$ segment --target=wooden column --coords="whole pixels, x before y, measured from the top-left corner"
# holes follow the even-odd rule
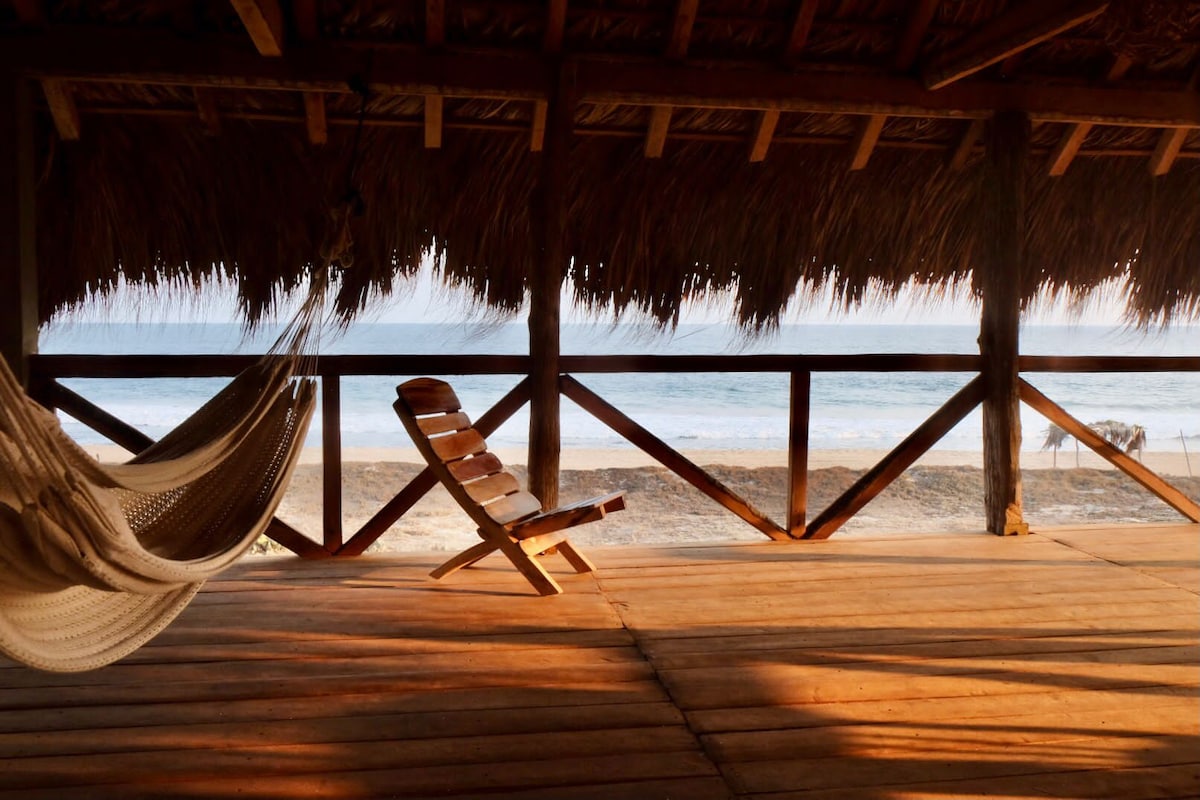
[[[791,375],[790,398],[789,451],[789,493],[787,515],[788,522],[787,527],[789,536],[797,539],[802,538],[806,530],[808,459],[811,385],[811,373],[807,371],[793,371]]]
[[[28,356],[37,352],[38,328],[37,278],[35,251],[35,201],[33,87],[26,79],[9,74],[0,76],[0,351],[22,383],[28,384]]]
[[[978,264],[982,307],[980,350],[984,360],[983,442],[986,518],[988,531],[1004,535],[1029,532],[1023,519],[1020,462],[1021,435],[1018,376],[1019,330],[1025,230],[1025,171],[1030,139],[1031,124],[1026,113],[1003,111],[994,116],[989,133],[982,217],[984,251]]]
[[[558,505],[560,454],[561,450],[559,369],[561,289],[567,257],[565,243],[568,161],[574,106],[572,98],[573,73],[560,69],[557,87],[548,103],[540,179],[532,201],[533,234],[540,243],[540,260],[531,265],[529,322],[531,367],[531,401],[528,470],[529,491],[548,509]]]
[[[332,553],[338,551],[343,543],[342,488],[342,461],[340,379],[338,374],[321,374],[322,407],[323,527],[323,542],[325,549]]]

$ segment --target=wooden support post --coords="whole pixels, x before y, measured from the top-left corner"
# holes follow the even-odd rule
[[[529,325],[531,366],[531,399],[528,468],[529,491],[541,501],[543,508],[550,509],[558,505],[559,469],[561,449],[559,376],[561,287],[568,255],[565,250],[566,218],[570,138],[574,114],[574,71],[564,68],[559,71],[557,87],[549,101],[539,183],[531,199],[534,234],[541,252],[540,263],[531,264]]]
[[[1019,455],[1021,440],[1018,364],[1021,294],[1024,255],[1025,211],[1024,171],[1032,129],[1027,115],[1022,112],[999,111],[991,122],[984,186],[986,207],[980,220],[986,234],[981,239],[986,245],[977,268],[982,301],[980,348],[984,361],[983,439],[986,517],[988,531],[1005,535],[1028,532],[1022,512],[1022,488]]]
[[[790,393],[791,405],[789,435],[789,494],[787,515],[789,535],[793,538],[802,538],[805,532],[807,511],[807,483],[811,382],[811,373],[807,371],[791,372],[791,386]]]
[[[322,418],[323,512],[323,541],[325,549],[332,554],[342,547],[342,461],[340,427],[340,377],[335,374],[321,375],[322,403]]]
[[[22,384],[29,385],[28,356],[37,352],[38,330],[37,274],[35,252],[35,189],[33,89],[26,79],[7,74],[0,77],[0,351]]]

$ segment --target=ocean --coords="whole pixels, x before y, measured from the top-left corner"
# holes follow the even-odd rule
[[[681,450],[785,450],[788,421],[788,376],[780,374],[577,375],[582,382],[672,446]],[[684,325],[668,336],[643,327],[570,323],[562,328],[564,354],[726,354],[977,353],[976,325],[787,325],[770,337],[748,341],[729,325]],[[815,373],[812,380],[811,449],[890,449],[972,377],[964,373]],[[1036,374],[1025,377],[1082,421],[1113,420],[1146,428],[1149,450],[1200,452],[1200,374]],[[42,353],[206,354],[263,352],[272,340],[268,331],[246,339],[237,324],[66,322],[42,331]],[[323,354],[523,354],[528,349],[525,325],[358,323],[343,335],[322,345]],[[222,386],[223,379],[159,379],[146,380],[74,379],[64,382],[72,389],[156,439],[171,429]],[[1030,325],[1022,329],[1023,354],[1195,356],[1200,352],[1200,327],[1180,327],[1147,335],[1124,328]],[[344,447],[407,447],[411,444],[391,409],[395,384],[411,376],[345,377],[342,384],[342,430]],[[563,448],[623,448],[632,446],[564,397],[562,421]],[[464,376],[451,378],[467,411],[477,417],[517,382],[516,376]],[[980,413],[977,409],[936,446],[938,450],[981,450]],[[488,439],[495,447],[520,446],[527,442],[528,416],[521,412]],[[1022,407],[1025,450],[1039,450],[1048,424],[1036,411]],[[66,417],[64,429],[81,444],[104,443],[104,438]],[[316,417],[308,444],[319,445],[320,419]]]

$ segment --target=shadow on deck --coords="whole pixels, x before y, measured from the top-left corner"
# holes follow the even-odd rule
[[[1196,524],[1050,530],[1022,538],[963,535],[679,547],[591,549],[598,576],[563,574],[564,595],[539,599],[499,557],[438,584],[425,577],[444,554],[307,562],[294,559],[248,559],[208,586],[174,625],[127,661],[89,674],[56,676],[0,665],[0,797],[155,797],[864,798],[1052,797],[1184,798],[1200,796],[1200,533]]]

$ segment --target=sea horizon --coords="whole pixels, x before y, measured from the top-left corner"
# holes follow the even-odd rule
[[[671,446],[683,450],[786,450],[789,403],[787,374],[589,374],[576,377]],[[562,329],[563,354],[722,354],[977,353],[978,325],[835,323],[781,325],[771,336],[751,340],[730,324],[684,324],[667,336],[646,326],[567,322]],[[973,376],[968,373],[818,373],[813,376],[809,447],[815,450],[891,449]],[[1028,380],[1085,423],[1113,420],[1146,428],[1149,450],[1200,452],[1200,373],[1081,374],[1039,373]],[[268,329],[247,337],[238,323],[72,322],[45,330],[41,343],[42,353],[200,354],[265,352],[274,336]],[[365,322],[322,344],[322,354],[523,354],[528,352],[528,332],[522,323],[453,323]],[[63,383],[154,438],[167,432],[225,384],[223,379],[71,379]],[[1033,324],[1022,327],[1023,354],[1179,356],[1200,354],[1200,326],[1182,326],[1146,335],[1122,326]],[[342,378],[342,440],[346,447],[407,447],[410,443],[391,410],[395,384],[408,376],[367,376]],[[564,448],[625,448],[631,445],[565,398],[561,422]],[[477,417],[516,383],[516,376],[450,376],[467,411]],[[977,409],[939,443],[937,449],[979,451],[981,416]],[[521,411],[489,439],[497,447],[521,446],[528,438],[527,410]],[[1049,424],[1036,411],[1022,407],[1025,449],[1039,448]],[[80,443],[101,443],[106,440],[66,417],[63,428]],[[320,420],[316,417],[308,444],[319,442]]]

